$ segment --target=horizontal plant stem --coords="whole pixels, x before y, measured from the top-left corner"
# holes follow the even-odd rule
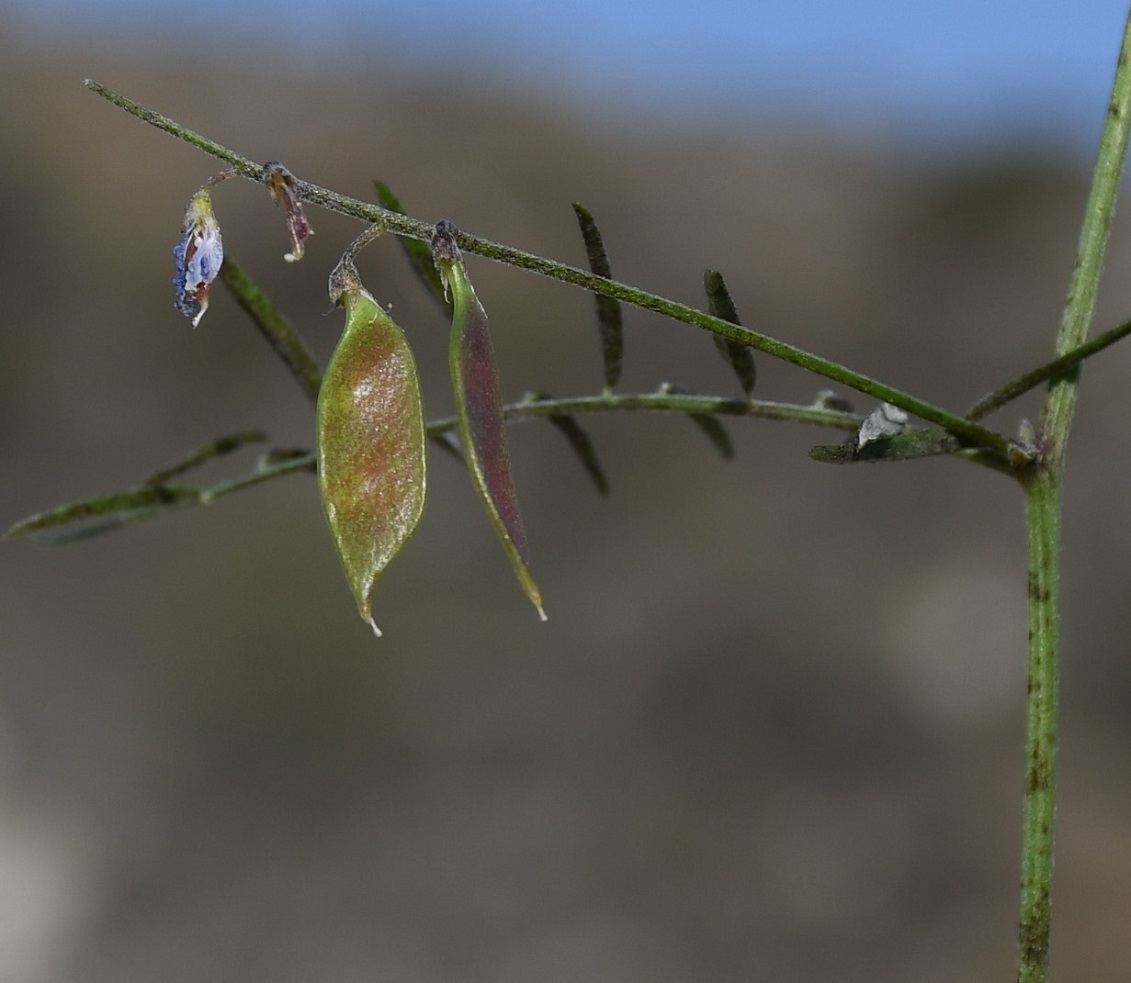
[[[879,400],[893,404],[927,421],[942,427],[966,443],[1007,453],[1010,442],[1002,436],[926,401],[805,350],[652,293],[572,267],[470,236],[461,235],[459,245],[469,251],[518,267],[528,269],[667,317],[703,328],[732,341],[745,345]]]
[[[266,439],[258,430],[221,438],[189,454],[181,461],[150,476],[143,485],[122,492],[64,505],[16,523],[2,535],[9,537],[36,534],[89,519],[119,517],[124,522],[156,515],[173,508],[207,504],[216,499],[287,474],[316,471],[317,459],[314,451],[294,451],[272,460],[270,454],[249,473],[206,488],[167,485],[163,482],[245,445]],[[858,414],[819,407],[755,400],[750,401],[711,396],[664,392],[651,394],[601,395],[561,399],[528,397],[502,407],[507,421],[598,413],[645,411],[684,413],[692,416],[712,414],[780,420],[855,432],[862,422]],[[456,417],[435,419],[427,424],[428,435],[434,438],[457,428]]]
[[[595,396],[583,397],[527,399],[504,406],[504,416],[512,420],[559,415],[633,411],[652,411],[741,416],[807,424],[850,431],[857,431],[863,419],[858,414],[819,407],[763,400],[730,399],[715,396],[669,393],[641,394],[617,394],[604,393]],[[454,424],[455,417],[431,421],[429,429],[442,430]]]
[[[523,399],[503,405],[503,415],[508,421],[614,412],[659,412],[739,416],[791,422],[855,432],[863,420],[858,414],[809,406],[762,400],[744,400],[705,395],[664,393],[648,394],[602,394],[585,397]],[[458,421],[455,415],[429,420],[426,427],[428,436],[435,437],[457,428]],[[296,458],[286,470],[302,470],[304,462],[314,461],[312,452],[308,457]]]
[[[805,369],[857,391],[899,407],[950,432],[966,444],[1008,453],[1010,443],[1005,437],[931,403],[810,352],[644,290],[584,270],[459,231],[455,237],[462,250],[533,272],[699,327]],[[373,204],[354,199],[304,181],[295,180],[295,193],[301,200],[372,223],[379,223],[398,234],[429,241],[435,226]],[[264,167],[138,104],[88,78],[87,87],[134,116],[230,164],[239,174],[261,182]]]
[[[511,266],[540,274],[710,331],[722,337],[753,348],[877,399],[891,403],[943,428],[966,443],[1006,453],[1011,443],[1003,436],[912,395],[805,350],[644,290],[521,250],[457,231],[456,238],[461,249]],[[434,227],[303,182],[296,182],[300,197],[315,204],[373,222],[384,222],[391,231],[422,238],[430,237]],[[395,216],[395,222],[385,216]]]

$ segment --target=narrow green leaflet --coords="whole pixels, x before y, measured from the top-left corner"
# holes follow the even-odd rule
[[[414,272],[429,293],[445,311],[451,317],[452,308],[439,271],[433,261],[430,244],[404,236],[398,236],[397,238]],[[402,215],[406,212],[398,198],[386,184],[375,180],[373,184],[380,204],[387,209]]]
[[[689,413],[690,419],[704,434],[724,459],[729,460],[733,459],[735,455],[734,444],[729,432],[717,416],[709,413]],[[661,388],[661,392],[682,395],[689,395],[689,391],[681,386],[666,383]]]
[[[810,459],[824,463],[836,463],[840,464],[861,462],[902,461],[925,457],[956,453],[962,448],[960,442],[946,431],[936,428],[916,429],[871,440],[861,445],[858,437],[840,444],[814,446],[809,452]]]
[[[352,257],[381,230],[374,226],[355,241],[330,277],[331,301],[346,308],[346,327],[324,375],[317,406],[317,445],[320,494],[331,531],[361,617],[380,635],[371,613],[373,591],[378,579],[415,530],[423,511],[425,492],[425,423],[416,365],[404,333],[361,284]]]
[[[729,460],[734,459],[735,451],[732,439],[729,432],[717,417],[707,414],[692,414],[691,417],[693,421],[708,438],[716,449],[724,459]]]
[[[554,413],[549,415],[548,419],[566,438],[570,446],[602,495],[607,495],[609,491],[608,479],[588,432],[581,424],[576,415],[564,413]],[[553,398],[543,393],[532,397],[534,402]]]
[[[275,451],[268,451],[251,474],[204,488],[168,484],[171,480],[249,444],[267,440],[263,432],[251,430],[223,437],[191,452],[180,460],[153,473],[141,485],[126,490],[64,505],[17,522],[4,534],[5,538],[26,536],[44,545],[63,545],[112,531],[132,522],[154,517],[187,507],[207,504],[219,497],[270,478],[300,470],[313,470],[310,455],[305,452],[292,452],[288,461],[276,462],[271,459]]]
[[[432,240],[433,258],[450,292],[454,309],[449,355],[460,434],[473,484],[488,512],[523,589],[542,619],[546,619],[540,593],[529,571],[529,553],[510,468],[498,375],[485,312],[467,276],[451,223],[439,222]]]
[[[218,438],[210,443],[194,450],[177,461],[149,475],[143,483],[148,486],[165,486],[171,478],[178,477],[211,461],[227,455],[248,444],[261,443],[267,441],[267,435],[261,430],[248,430]]]
[[[623,317],[619,301],[601,294],[594,294],[603,356],[605,387],[610,391],[620,379],[623,363]],[[572,206],[577,218],[585,246],[592,273],[611,280],[611,269],[600,233],[591,213],[581,204],[574,202]]]
[[[750,396],[756,384],[756,368],[752,349],[732,340],[713,335],[717,350],[733,369],[746,395]],[[737,310],[722,275],[718,271],[706,270],[704,276],[704,286],[708,297],[709,311],[712,315],[737,325],[742,325]]]
[[[244,312],[248,315],[272,348],[278,354],[312,403],[316,402],[321,381],[321,374],[315,361],[290,323],[232,259],[227,255],[220,269],[219,278]]]
[[[65,545],[112,531],[130,522],[152,517],[187,506],[200,504],[201,493],[194,488],[162,486],[148,486],[65,505],[20,521],[6,531],[5,538],[27,536],[44,545]]]
[[[564,435],[601,495],[609,494],[609,484],[607,476],[597,456],[589,434],[581,425],[576,416],[569,414],[552,414],[548,420]]]

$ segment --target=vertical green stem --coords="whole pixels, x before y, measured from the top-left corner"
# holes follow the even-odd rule
[[[1076,262],[1056,342],[1056,355],[1064,355],[1085,342],[1091,324],[1105,252],[1124,166],[1131,115],[1131,15],[1125,28],[1109,105],[1081,230]],[[1049,468],[1061,467],[1064,447],[1075,406],[1080,370],[1077,366],[1052,382],[1045,407],[1045,458]]]
[[[1055,762],[1057,738],[1059,593],[1058,588],[1061,478],[1058,472],[1042,471],[1027,484],[1029,639],[1026,762],[1023,819],[1023,846],[1019,932],[1018,983],[1044,983],[1048,965],[1055,797]]]
[[[1029,547],[1029,635],[1026,772],[1024,804],[1018,966],[1019,983],[1045,983],[1048,976],[1057,727],[1058,718],[1059,532],[1065,449],[1077,399],[1080,370],[1079,363],[1052,379],[1044,409],[1039,462],[1026,482]],[[1091,323],[1126,152],[1131,111],[1131,15],[1125,29],[1110,102],[1081,231],[1076,262],[1056,343],[1056,354],[1065,355],[1085,342]]]

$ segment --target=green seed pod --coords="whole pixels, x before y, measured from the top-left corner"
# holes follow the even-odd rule
[[[477,297],[463,265],[453,226],[447,222],[440,222],[432,239],[433,257],[451,297],[453,313],[449,358],[461,439],[473,484],[489,515],[525,593],[545,621],[540,592],[529,571],[529,553],[509,464],[498,375],[485,312]]]
[[[379,576],[415,530],[423,510],[425,490],[425,424],[416,365],[404,333],[361,284],[351,258],[375,233],[371,229],[356,241],[330,276],[330,299],[346,309],[346,327],[323,378],[317,406],[318,473],[322,503],[361,617],[380,635],[371,613],[371,596]]]

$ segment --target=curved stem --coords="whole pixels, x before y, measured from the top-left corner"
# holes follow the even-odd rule
[[[1005,437],[924,400],[793,345],[750,330],[663,297],[581,269],[462,232],[455,233],[460,249],[552,278],[705,329],[727,339],[753,348],[877,399],[888,402],[948,431],[967,445],[992,449],[1004,455],[1011,445]],[[373,204],[354,199],[304,181],[295,180],[295,195],[301,200],[372,223],[382,223],[390,232],[429,241],[435,226]],[[89,78],[84,85],[125,111],[230,164],[239,174],[257,182],[263,181],[263,166],[184,127],[169,118],[149,110]]]

